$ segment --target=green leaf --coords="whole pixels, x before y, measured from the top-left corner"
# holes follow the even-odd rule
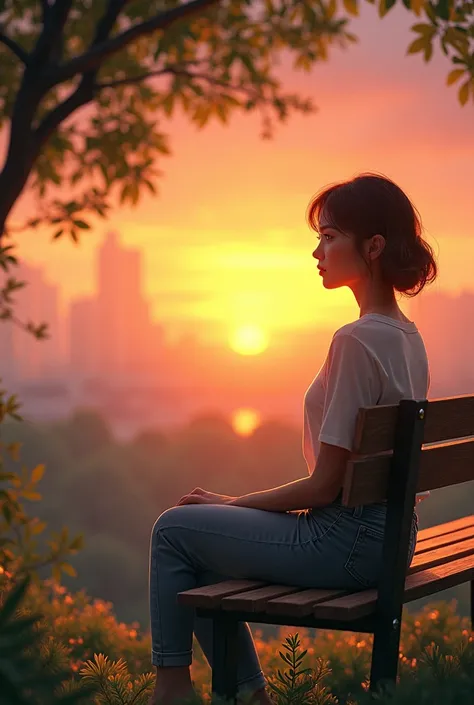
[[[153,194],[156,194],[156,188],[153,183],[149,180],[148,179],[144,179],[144,183]]]
[[[23,491],[22,493],[22,497],[27,500],[32,501],[37,501],[41,500],[42,496],[41,494],[36,492],[30,491]]]
[[[450,0],[439,0],[436,6],[436,12],[437,16],[444,20],[448,20],[450,12]]]
[[[425,5],[425,0],[411,0],[410,4],[411,8],[418,17],[420,15],[422,10]]]
[[[73,566],[68,563],[62,563],[61,566],[63,572],[72,577],[77,577],[77,572]]]
[[[175,96],[171,93],[162,101],[162,105],[166,114],[169,116],[171,116],[173,109],[174,102]]]
[[[2,508],[2,512],[8,525],[10,526],[12,522],[12,518],[13,518],[11,509],[9,504],[4,504]]]
[[[425,37],[420,37],[416,39],[409,45],[409,46],[407,50],[407,54],[412,54],[416,53],[420,51],[425,51],[427,43],[427,41]]]
[[[396,3],[396,0],[380,0],[379,5],[379,16],[383,18]]]
[[[38,535],[44,531],[47,525],[46,522],[36,521],[36,523],[32,524],[31,529],[32,535]]]
[[[52,573],[53,579],[58,583],[62,582],[61,581],[61,569],[59,565],[54,565],[52,569]]]
[[[436,33],[436,27],[430,24],[422,23],[417,23],[411,27],[412,30],[419,33],[425,37],[432,38]]]
[[[32,470],[31,477],[31,482],[34,484],[38,483],[42,478],[44,474],[45,469],[45,465],[43,464],[39,464]]]
[[[469,92],[470,80],[469,78],[460,88],[458,94],[459,100],[462,106],[466,104],[469,97]]]
[[[358,5],[358,0],[343,0],[343,3],[344,7],[349,14],[354,16],[358,16],[359,12]]]
[[[69,550],[73,551],[77,551],[81,550],[84,546],[84,539],[83,535],[79,534],[81,535],[76,536],[73,540],[69,545]]]
[[[454,69],[448,74],[447,79],[447,84],[448,86],[453,84],[466,73],[464,69]]]
[[[31,580],[29,576],[27,576],[13,589],[7,597],[0,612],[0,628],[7,624],[10,619],[15,613],[27,590],[30,584]]]

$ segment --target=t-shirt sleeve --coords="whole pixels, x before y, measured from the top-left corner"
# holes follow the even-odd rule
[[[376,405],[382,391],[381,380],[376,360],[363,343],[351,335],[342,334],[334,337],[328,353],[326,390],[319,441],[352,450],[357,417],[359,408]]]

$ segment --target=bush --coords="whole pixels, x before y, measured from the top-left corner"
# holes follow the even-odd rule
[[[91,685],[94,691],[83,704],[146,705],[154,683],[150,657],[151,644],[149,633],[140,633],[137,622],[128,625],[116,620],[110,603],[89,598],[83,591],[72,595],[52,579],[41,584],[32,583],[24,593],[18,619],[25,620],[25,628],[35,623],[35,640],[25,652],[31,663],[32,674],[50,675],[55,684],[54,697],[81,697],[70,702],[84,702],[83,687]],[[268,691],[276,705],[366,705],[374,702],[367,692],[372,640],[365,635],[342,632],[320,631],[313,638],[307,629],[301,629],[295,634],[291,627],[282,627],[277,638],[263,642],[260,629],[255,629],[255,641],[263,669],[267,676]],[[377,700],[382,705],[451,705],[468,702],[474,689],[474,636],[455,612],[455,604],[439,603],[423,610],[420,614],[404,618],[400,648],[399,682],[395,692],[378,693]],[[210,669],[196,641],[191,673],[196,692],[196,703],[207,703],[210,699]],[[51,694],[51,681],[36,685],[35,699],[27,701],[32,705],[57,705]],[[0,643],[11,656],[16,649],[4,646],[11,632],[4,633],[5,620],[0,615]],[[23,647],[29,643],[30,636],[13,644],[18,652],[15,663],[24,658]],[[49,686],[49,701],[44,694]],[[11,705],[22,702],[5,700]]]
[[[16,473],[13,466],[5,468],[4,453],[15,463],[19,464],[19,445],[10,439],[0,443],[0,606],[0,705],[146,705],[154,682],[150,658],[150,635],[141,633],[138,621],[130,625],[117,621],[110,602],[91,598],[83,591],[72,594],[61,584],[62,574],[76,574],[67,559],[82,548],[82,536],[71,538],[65,527],[41,546],[38,539],[47,525],[27,513],[24,503],[42,498],[36,490],[44,469],[40,464],[30,472],[24,465]],[[262,641],[261,630],[255,630],[255,643],[267,681],[269,692],[276,705],[365,705],[374,699],[367,691],[373,636],[319,630],[314,636],[306,628],[293,635],[291,627],[280,628],[278,637]],[[454,603],[439,602],[414,615],[405,611],[400,645],[399,684],[394,693],[389,689],[375,694],[382,705],[449,705],[471,702],[474,689],[474,638],[466,620],[457,615]],[[196,641],[195,656],[191,669],[198,703],[210,701],[210,669]],[[0,390],[0,425],[7,415],[17,419],[15,397],[5,400]],[[97,443],[102,454],[109,440],[105,429],[99,429]],[[42,581],[38,572],[51,567],[52,577]],[[105,540],[102,550],[112,545]],[[280,659],[289,667],[282,670]],[[284,652],[279,650],[282,638]]]
[[[84,680],[78,683],[69,682],[71,672],[67,650],[55,641],[41,623],[41,614],[30,612],[22,603],[31,579],[27,578],[16,585],[8,592],[4,592],[0,613],[0,704],[5,705],[46,705],[52,703],[56,705],[68,705],[83,702],[85,697],[93,696],[96,691],[95,685]]]

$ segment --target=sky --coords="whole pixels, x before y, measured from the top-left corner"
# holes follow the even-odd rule
[[[282,80],[282,89],[312,98],[319,111],[308,116],[293,112],[285,124],[274,121],[274,139],[265,141],[259,136],[262,125],[260,113],[234,113],[226,126],[214,120],[201,130],[179,111],[159,126],[168,133],[172,156],[159,160],[158,196],[145,196],[136,208],[114,207],[108,222],[98,221],[77,246],[65,239],[51,243],[46,234],[36,231],[19,239],[19,253],[30,263],[43,265],[50,282],[60,284],[62,306],[72,298],[94,292],[94,252],[110,229],[120,233],[122,244],[143,251],[145,293],[152,303],[154,318],[170,327],[193,328],[202,337],[229,334],[241,325],[258,325],[270,335],[346,322],[359,315],[350,290],[324,291],[312,254],[318,242],[305,221],[306,210],[312,196],[326,184],[351,177],[362,170],[379,171],[396,181],[414,202],[422,216],[427,239],[434,247],[440,267],[440,277],[430,290],[460,291],[473,288],[471,269],[474,256],[472,185],[474,181],[473,105],[460,106],[455,89],[446,87],[446,76],[452,65],[438,50],[428,64],[418,55],[406,56],[406,49],[414,37],[408,28],[419,20],[398,5],[381,21],[372,5],[363,4],[360,17],[352,20],[349,28],[360,40],[345,50],[333,47],[327,62],[317,62],[309,74],[293,69],[291,55],[283,53],[274,74]],[[27,197],[22,200],[14,216],[32,213],[32,201]]]

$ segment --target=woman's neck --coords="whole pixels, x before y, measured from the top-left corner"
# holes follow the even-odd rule
[[[394,307],[390,307],[390,308],[378,306],[379,307],[368,307],[363,310],[361,308],[359,317],[369,314],[377,314],[387,316],[396,320],[404,322],[411,322],[402,312],[398,306]]]

